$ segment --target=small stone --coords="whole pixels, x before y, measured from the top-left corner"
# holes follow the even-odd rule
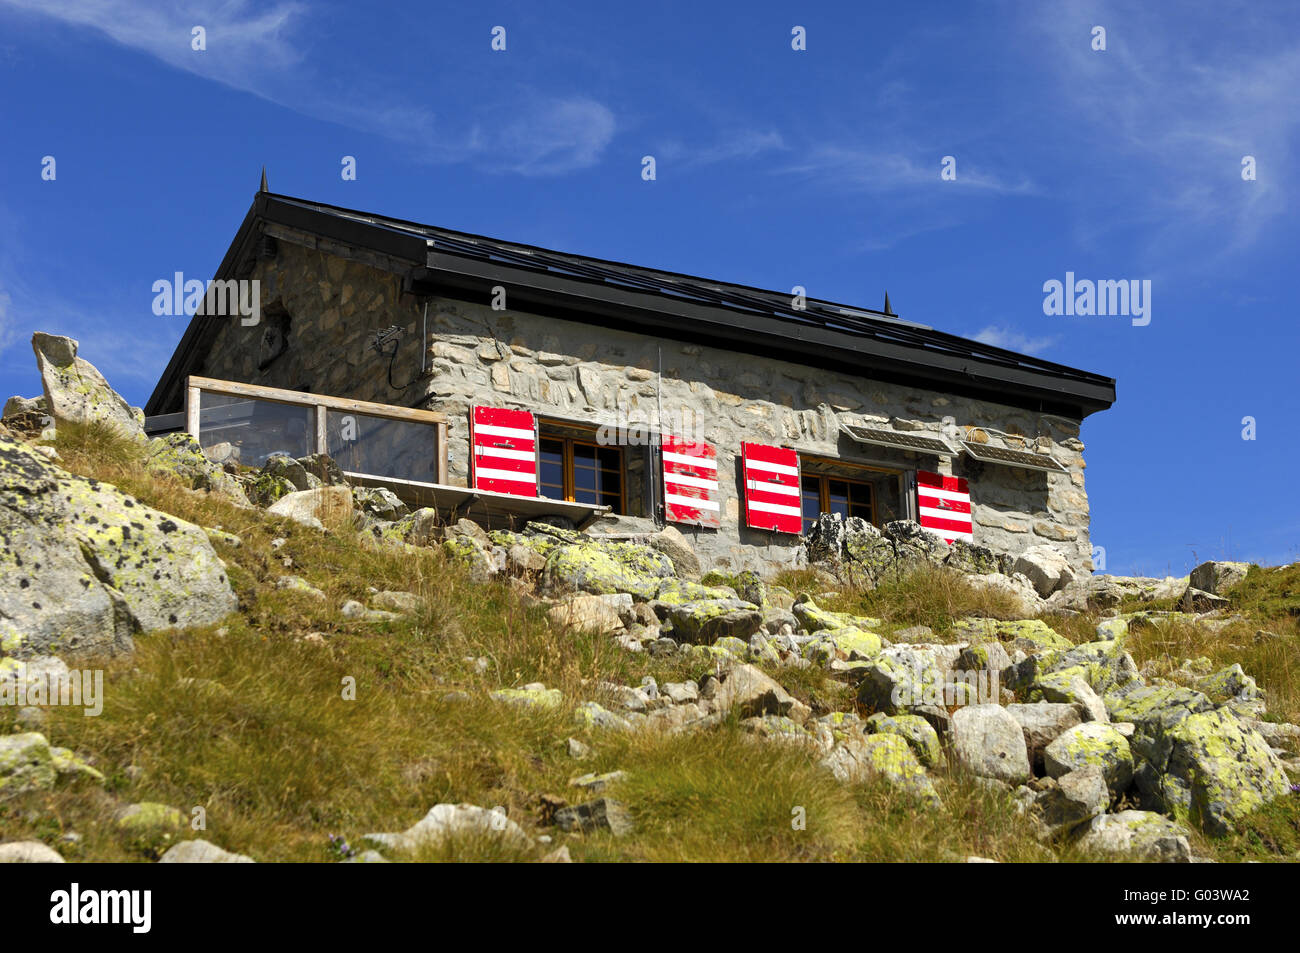
[[[634,825],[630,814],[622,803],[610,798],[601,798],[591,802],[561,809],[555,813],[555,823],[564,831],[588,833],[596,831],[608,831],[617,836],[622,836],[632,830]]]
[[[159,858],[159,863],[254,863],[251,857],[226,851],[205,840],[195,839],[180,842],[169,849]]]
[[[57,852],[39,841],[18,841],[0,844],[0,863],[65,863],[63,857]]]

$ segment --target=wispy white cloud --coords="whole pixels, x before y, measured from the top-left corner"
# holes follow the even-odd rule
[[[835,145],[823,145],[810,150],[798,160],[781,167],[779,171],[821,181],[841,190],[876,192],[892,192],[922,188],[937,190],[941,188],[961,191],[1016,195],[1036,195],[1039,189],[1027,178],[1009,179],[959,161],[955,179],[946,182],[940,178],[942,155],[936,154],[922,161],[918,151]]]
[[[547,99],[532,97],[533,101],[524,110],[516,107],[504,112],[496,122],[479,122],[475,124],[465,144],[455,147],[470,151],[490,168],[527,175],[551,175],[595,165],[616,132],[615,115],[602,104],[586,97]]]
[[[421,104],[402,100],[377,78],[353,77],[341,86],[326,65],[311,61],[308,6],[293,0],[262,6],[243,0],[216,3],[185,1],[162,4],[141,0],[0,0],[0,4],[39,19],[53,18],[71,26],[97,31],[123,46],[155,58],[171,66],[312,117],[381,136],[409,147],[414,156],[429,162],[477,162],[492,171],[534,175],[557,175],[595,165],[616,132],[615,116],[610,109],[589,96],[548,94],[537,90],[511,89],[507,95],[480,90],[472,121],[439,114]],[[191,32],[196,25],[206,29],[206,51],[191,48]]]
[[[284,2],[263,6],[240,0],[218,3],[182,1],[163,4],[126,0],[0,0],[5,6],[100,32],[125,47],[144,52],[171,66],[262,96],[268,80],[292,68],[302,61],[301,45],[293,40],[292,32],[308,8],[300,2]],[[193,51],[191,31],[198,26],[206,30],[206,51]]]
[[[1043,352],[1055,344],[1060,339],[1055,336],[1031,336],[1005,325],[988,325],[972,337],[974,341],[1028,355],[1035,355]]]
[[[13,341],[16,336],[14,325],[10,314],[11,302],[10,295],[0,286],[0,352],[4,351]]]
[[[1228,255],[1252,247],[1271,223],[1293,211],[1295,192],[1289,173],[1296,166],[1300,112],[1294,107],[1300,83],[1300,41],[1293,30],[1268,28],[1269,6],[1252,1],[1195,7],[1141,6],[1092,1],[1029,7],[1032,27],[1045,67],[1056,77],[1068,110],[1077,117],[1075,131],[1099,146],[1098,175],[1109,175],[1114,187],[1090,190],[1079,226],[1080,236],[1095,241],[1116,228],[1137,228],[1147,235],[1147,250],[1162,258],[1188,260]],[[1241,180],[1241,160],[1248,154],[1258,159],[1258,179],[1252,183]],[[1107,28],[1107,50],[1093,51],[1088,41],[1094,24]]]
[[[668,139],[655,149],[654,153],[658,159],[676,163],[688,168],[735,160],[749,160],[768,153],[785,151],[789,148],[779,132],[744,129],[725,133],[712,143],[700,145],[683,142],[679,139]]]

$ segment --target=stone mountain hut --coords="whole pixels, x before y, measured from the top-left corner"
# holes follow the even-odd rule
[[[245,464],[257,466],[271,453],[329,452],[356,483],[388,487],[408,502],[498,526],[551,517],[616,533],[643,533],[671,523],[689,537],[706,568],[767,570],[799,561],[802,535],[822,512],[858,516],[876,524],[909,518],[949,540],[961,538],[1015,555],[1044,542],[1061,552],[1077,572],[1092,569],[1080,423],[1115,400],[1115,380],[933,330],[880,311],[543,249],[259,191],[215,278],[260,283],[260,320],[213,314],[212,295],[192,320],[145,409],[153,432],[185,428]]]

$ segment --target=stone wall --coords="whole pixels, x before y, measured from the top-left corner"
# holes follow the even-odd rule
[[[243,328],[234,320],[222,329],[202,373],[216,377],[445,411],[449,416],[449,482],[463,484],[468,478],[469,406],[479,403],[522,408],[559,420],[614,426],[670,420],[674,431],[698,435],[718,447],[723,526],[717,530],[679,527],[694,540],[703,561],[719,567],[766,569],[796,560],[798,540],[744,527],[738,490],[741,441],[780,443],[813,457],[902,469],[945,468],[935,457],[856,444],[841,432],[838,423],[882,423],[901,430],[940,432],[946,424],[1010,446],[1023,445],[1002,435],[1018,435],[1047,447],[1068,472],[1050,474],[979,463],[963,453],[947,471],[970,480],[976,542],[1014,554],[1044,542],[1058,549],[1078,570],[1092,570],[1079,422],[958,396],[884,383],[801,365],[514,311],[493,311],[489,304],[437,299],[429,301],[426,373],[419,376],[423,301],[401,293],[401,280],[385,260],[277,227],[278,257],[257,264],[265,317],[260,328]],[[405,329],[389,380],[389,358],[366,348],[373,331],[395,324]],[[889,477],[880,486],[880,500],[895,509],[903,505]]]

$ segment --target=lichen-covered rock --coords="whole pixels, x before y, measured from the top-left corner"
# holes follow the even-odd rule
[[[1083,850],[1121,859],[1164,863],[1173,862],[1186,863],[1191,861],[1191,850],[1185,831],[1174,822],[1157,813],[1135,810],[1127,810],[1112,814],[1103,814],[1093,819],[1081,832],[1077,845]]]
[[[608,710],[595,701],[587,701],[578,705],[574,711],[574,721],[583,728],[594,728],[617,731],[630,731],[633,727],[632,723],[626,718]]]
[[[759,631],[763,622],[763,615],[757,606],[737,599],[717,599],[690,602],[667,607],[667,617],[672,623],[674,637],[680,642],[699,644],[711,643],[721,638],[739,638],[744,645],[751,635]]]
[[[793,605],[792,612],[805,632],[816,633],[826,629],[837,629],[850,628],[866,630],[875,630],[883,624],[879,618],[856,616],[850,613],[829,611],[818,607],[812,599],[803,596]]]
[[[460,565],[468,570],[472,581],[481,583],[489,580],[497,572],[497,565],[483,545],[478,539],[463,535],[449,535],[441,544],[444,552],[451,561]]]
[[[1019,722],[1001,706],[994,704],[981,704],[959,708],[952,716],[953,755],[957,762],[976,776],[995,779],[1015,784],[1028,780],[1031,774],[1025,737]]]
[[[390,489],[379,487],[353,487],[354,506],[357,510],[379,521],[394,522],[408,515],[410,509]]]
[[[928,564],[935,565],[943,564],[948,559],[950,552],[948,544],[934,532],[924,529],[916,522],[909,520],[897,520],[883,524],[881,534],[893,544],[896,561],[900,570]]]
[[[977,693],[966,682],[954,682],[948,677],[961,647],[953,645],[908,645],[893,645],[865,662],[861,668],[858,696],[858,703],[875,712],[894,714],[928,706],[945,707],[977,700]]]
[[[416,510],[399,519],[381,532],[381,538],[395,542],[403,542],[418,546],[426,546],[443,539],[444,531],[443,519],[436,509],[431,507],[425,507]]]
[[[1075,725],[1063,732],[1044,749],[1044,763],[1047,774],[1055,779],[1083,767],[1094,766],[1101,770],[1109,790],[1114,797],[1122,794],[1132,782],[1134,766],[1133,756],[1127,739],[1111,725],[1094,722]]]
[[[187,432],[176,432],[150,440],[147,446],[146,469],[155,472],[172,473],[193,489],[205,490],[223,497],[240,506],[250,506],[248,498],[240,482],[217,464],[208,459],[196,438]]]
[[[345,475],[339,465],[328,454],[318,453],[314,453],[298,458],[296,462],[303,468],[307,475],[311,486],[331,486],[346,485],[347,481]]]
[[[1197,680],[1195,688],[1218,702],[1226,702],[1234,699],[1242,701],[1252,701],[1260,698],[1260,692],[1254,679],[1245,673],[1240,664],[1235,663],[1212,674]]]
[[[1193,714],[1210,710],[1214,704],[1203,694],[1193,690],[1171,685],[1154,685],[1150,686],[1138,686],[1129,691],[1108,693],[1104,698],[1111,721],[1135,723],[1139,734],[1149,734],[1158,728],[1169,728]]]
[[[812,563],[823,562],[836,563],[842,558],[845,534],[853,529],[873,533],[879,537],[879,532],[873,525],[867,530],[869,524],[860,518],[844,519],[840,514],[821,514],[804,537],[804,545],[808,560]],[[892,546],[890,552],[892,557]]]
[[[1109,640],[1081,644],[1056,654],[1045,660],[1041,670],[1053,674],[1077,675],[1085,680],[1094,691],[1102,695],[1141,679],[1133,658],[1124,649],[1123,640]]]
[[[69,474],[23,444],[0,439],[0,651],[20,656],[78,651],[114,652],[131,650],[133,632],[212,624],[238,606],[222,564],[202,528],[147,507],[108,484]]]
[[[1008,567],[1010,560],[989,548],[959,538],[950,543],[945,565],[959,572],[976,575],[985,575],[1003,572]]]
[[[861,519],[851,518],[844,521],[841,571],[848,581],[864,585],[878,584],[897,572],[897,554],[893,542],[882,534],[875,526]]]
[[[58,777],[48,741],[43,734],[31,732],[0,736],[0,797],[37,790],[52,790]]]
[[[1104,813],[1111,798],[1102,770],[1094,765],[1086,765],[1054,777],[1054,783],[1046,786],[1035,799],[1035,806],[1049,834],[1054,837],[1067,834],[1082,824]]]
[[[953,630],[956,637],[974,643],[989,641],[997,641],[1007,647],[1030,654],[1072,649],[1073,644],[1050,628],[1047,624],[1038,619],[1007,621],[968,616],[954,624]]]
[[[131,804],[117,812],[115,819],[116,826],[121,830],[131,835],[176,833],[186,828],[186,817],[181,811],[171,806],[155,802],[140,802]]]
[[[1000,673],[1011,664],[1011,658],[999,641],[989,641],[965,646],[956,660],[956,669],[963,671],[983,671]]]
[[[883,647],[882,639],[877,634],[855,626],[848,626],[840,628],[820,630],[814,639],[804,646],[804,657],[825,665],[833,660],[864,661],[872,658],[879,654]]]
[[[1164,811],[1185,817],[1213,835],[1224,835],[1239,821],[1274,798],[1288,794],[1290,783],[1283,765],[1260,735],[1244,727],[1237,718],[1221,710],[1195,713],[1160,731],[1148,751],[1156,758],[1168,752],[1167,760],[1150,762],[1158,777],[1152,795]]]
[[[656,598],[662,580],[673,575],[673,565],[667,556],[647,547],[601,545],[589,544],[557,546],[548,556],[544,572],[545,584],[548,588],[578,590],[596,594],[628,593],[645,602]]]
[[[125,436],[144,440],[143,413],[129,405],[108,383],[94,366],[77,355],[79,343],[71,338],[36,332],[31,339],[41,376],[48,413],[58,422],[81,424],[100,422],[109,424]]]
[[[933,807],[941,806],[939,796],[912,747],[902,736],[886,733],[865,736],[857,733],[851,733],[838,742],[821,762],[840,780],[851,783],[859,783],[873,777],[880,777]]]
[[[1081,675],[1072,670],[1058,672],[1050,672],[1037,677],[1031,684],[1028,696],[1031,702],[1041,702],[1073,705],[1078,709],[1083,720],[1093,722],[1108,722],[1109,718],[1104,701]]]
[[[247,498],[258,506],[265,508],[269,507],[285,496],[296,491],[294,484],[284,477],[269,473],[260,472],[239,477]]]
[[[942,759],[939,737],[933,726],[922,717],[910,714],[890,715],[883,713],[875,713],[865,720],[865,729],[868,734],[892,734],[903,738],[911,747],[922,765],[928,768],[937,767]]]
[[[665,613],[667,605],[676,605],[703,600],[720,599],[736,600],[737,596],[734,590],[725,587],[704,585],[696,582],[675,578],[660,579],[655,597],[656,609],[663,607]]]
[[[741,599],[756,605],[765,610],[771,608],[768,586],[754,570],[743,570],[736,575],[734,588],[737,596]]]
[[[1121,617],[1106,619],[1098,623],[1095,630],[1096,636],[1096,641],[1117,641],[1124,638],[1128,633],[1128,620]]]
[[[322,485],[319,480],[313,480],[302,463],[285,453],[274,453],[267,457],[260,470],[260,475],[290,484],[293,491],[303,491],[316,488]]]

